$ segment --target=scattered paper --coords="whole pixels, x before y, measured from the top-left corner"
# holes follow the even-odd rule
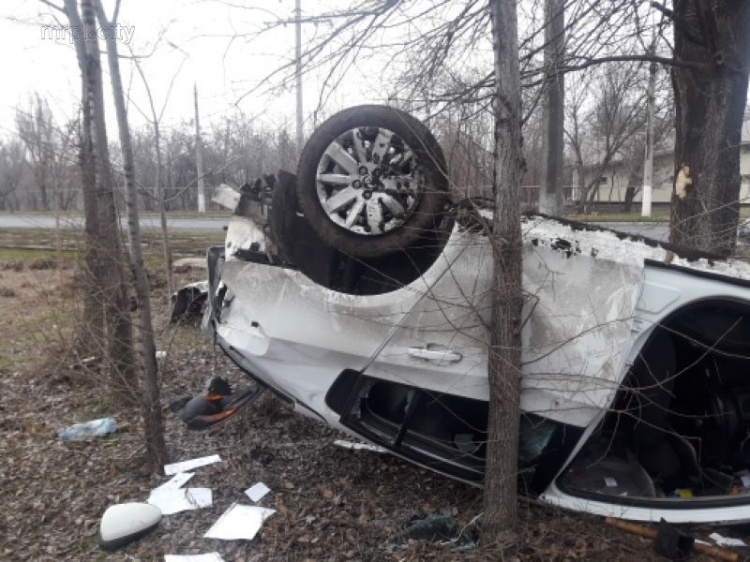
[[[333,444],[340,447],[353,450],[365,450],[380,453],[384,453],[388,451],[382,447],[375,445],[362,443],[358,443],[349,441],[341,440],[336,440]]]
[[[165,351],[156,351],[155,356],[156,359],[161,360],[166,358],[167,356],[167,352]]]
[[[728,537],[724,537],[718,533],[714,532],[708,536],[719,546],[728,547],[743,547],[747,546],[745,542],[740,539],[737,539]]]
[[[147,501],[148,503],[157,507],[161,510],[163,515],[169,515],[189,510],[196,510],[202,508],[212,506],[212,491],[208,488],[168,489],[156,490],[152,491]]]
[[[221,457],[217,454],[209,456],[170,464],[164,466],[165,475],[171,475],[208,465],[219,462],[221,462]]]
[[[165,562],[224,562],[223,558],[221,557],[219,553],[213,552],[212,553],[187,555],[165,555]]]
[[[248,496],[251,501],[256,502],[263,498],[271,490],[263,483],[261,482],[256,484],[244,492]]]
[[[204,536],[206,538],[210,538],[224,540],[252,540],[260,529],[264,521],[276,512],[275,510],[261,507],[241,505],[235,503],[220,517]]]
[[[195,473],[189,472],[180,472],[175,475],[169,480],[163,484],[153,489],[152,493],[153,492],[172,489],[172,490],[181,488],[186,483],[193,477]]]
[[[604,481],[606,486],[609,487],[616,487],[619,485],[618,484],[615,478],[609,477],[604,477]]]

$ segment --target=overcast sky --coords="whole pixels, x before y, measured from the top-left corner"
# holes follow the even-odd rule
[[[294,96],[291,90],[269,93],[267,89],[248,95],[273,70],[292,60],[294,55],[294,26],[282,27],[252,38],[275,17],[293,18],[294,0],[234,1],[238,5],[259,9],[237,9],[213,0],[122,0],[118,34],[120,53],[154,54],[141,62],[159,108],[164,104],[172,79],[174,84],[163,118],[166,126],[191,119],[193,114],[193,83],[198,84],[202,122],[215,121],[233,111],[239,99],[245,95],[238,107],[262,125],[274,126],[288,122],[290,131],[294,129]],[[38,92],[47,99],[59,119],[74,116],[80,96],[80,79],[74,50],[67,30],[65,16],[34,0],[3,0],[4,12],[0,22],[0,71],[4,78],[0,96],[0,124],[2,135],[12,132],[15,109],[28,107],[29,93]],[[130,62],[122,61],[123,79],[132,100],[129,115],[133,127],[143,125],[146,121],[137,108],[148,112],[148,103],[141,80]],[[361,91],[354,78],[346,88],[341,88],[327,104],[330,111],[359,103],[377,101],[381,93]],[[305,108],[308,116],[317,103],[320,76],[313,74],[305,79]],[[319,10],[329,2],[303,0],[303,10]],[[303,30],[303,39],[325,31],[307,23]],[[110,14],[115,0],[104,0],[105,8]],[[309,116],[306,130],[313,128]],[[109,106],[108,121],[114,114]],[[63,0],[50,0],[61,5]],[[268,86],[279,86],[275,81]]]
[[[202,120],[207,126],[239,110],[256,119],[257,127],[287,125],[290,132],[294,131],[295,99],[292,89],[279,90],[280,79],[264,83],[263,78],[294,59],[294,25],[264,31],[271,22],[293,17],[294,0],[122,0],[118,34],[120,54],[152,55],[141,60],[159,111],[164,105],[172,82],[172,90],[161,122],[167,127],[193,118],[193,83],[198,85]],[[65,17],[37,0],[2,0],[5,10],[0,16],[0,69],[4,84],[0,91],[0,135],[13,134],[15,108],[28,109],[30,93],[37,92],[48,101],[60,122],[76,115],[80,97],[80,76]],[[380,56],[358,56],[356,65],[348,70],[347,79],[325,102],[327,114],[352,105],[384,101],[388,96],[384,75],[393,52],[384,48]],[[129,115],[132,127],[144,126],[146,120],[139,111],[150,112],[142,81],[130,61],[122,60],[123,78],[131,100]],[[306,133],[312,130],[324,69],[309,72],[305,78],[305,99]],[[320,14],[334,6],[348,7],[348,0],[302,0],[303,16]],[[318,36],[328,34],[332,28],[321,25],[303,24],[303,44]],[[107,90],[108,118],[114,132],[114,114]],[[103,0],[107,13],[111,14],[115,0]],[[419,32],[425,21],[411,31]],[[479,53],[491,62],[491,55]],[[445,12],[434,17],[450,17]],[[60,5],[63,0],[49,0]],[[106,87],[110,77],[105,74]]]

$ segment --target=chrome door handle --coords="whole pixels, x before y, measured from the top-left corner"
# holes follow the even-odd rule
[[[411,357],[413,357],[430,361],[438,361],[451,363],[460,361],[463,357],[460,353],[444,348],[432,347],[429,344],[425,347],[415,347],[409,348],[408,352]]]

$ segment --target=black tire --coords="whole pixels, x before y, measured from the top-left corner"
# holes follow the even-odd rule
[[[303,149],[298,170],[297,194],[301,211],[323,241],[345,254],[363,258],[384,256],[409,247],[427,232],[438,227],[448,199],[448,181],[444,156],[436,139],[420,121],[402,111],[385,106],[365,105],[347,109],[333,116],[316,129]]]

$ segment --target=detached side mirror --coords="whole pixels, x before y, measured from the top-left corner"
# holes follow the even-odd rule
[[[162,516],[161,510],[157,507],[146,503],[124,503],[108,507],[102,518],[98,539],[99,547],[106,551],[114,551],[146,535],[158,526]]]

